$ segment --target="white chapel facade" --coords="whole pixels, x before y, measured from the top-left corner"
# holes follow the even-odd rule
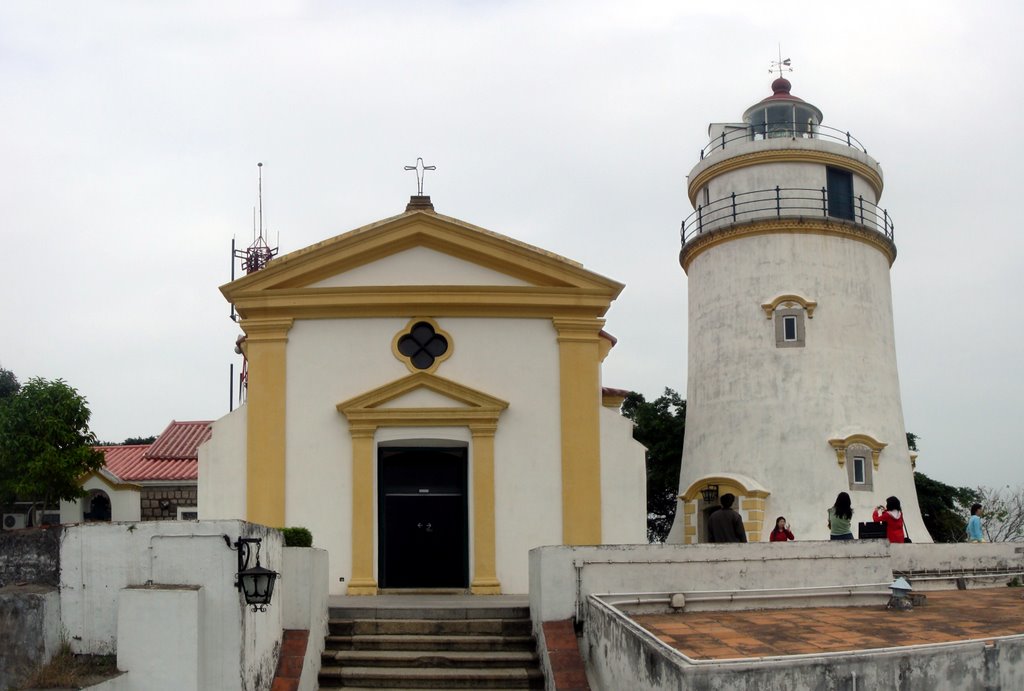
[[[242,518],[274,527],[303,526],[312,530],[315,545],[330,551],[331,593],[374,594],[382,589],[455,588],[478,594],[525,593],[528,589],[528,550],[539,545],[645,542],[646,497],[643,447],[632,439],[631,424],[617,412],[622,393],[602,388],[601,363],[615,342],[603,329],[604,315],[623,286],[563,257],[435,212],[428,197],[413,197],[406,212],[272,260],[266,267],[220,288],[239,314],[248,368],[247,403],[213,424],[213,437],[200,451],[200,518]]]
[[[791,94],[791,82],[781,77],[772,84],[773,94],[747,109],[741,122],[709,125],[710,142],[688,177],[688,195],[695,212],[684,221],[680,262],[688,278],[688,358],[687,419],[676,517],[668,542],[689,544],[705,541],[705,523],[723,493],[734,493],[750,540],[766,540],[777,516],[787,517],[798,540],[830,539],[825,513],[841,490],[851,494],[855,521],[871,521],[871,509],[895,494],[901,501],[913,541],[930,542],[920,514],[913,476],[915,458],[908,449],[897,373],[890,275],[896,256],[892,219],[879,203],[883,187],[882,168],[848,132],[824,126],[820,109]]]

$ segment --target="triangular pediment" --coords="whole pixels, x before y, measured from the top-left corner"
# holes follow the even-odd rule
[[[453,218],[418,210],[373,223],[274,259],[263,269],[220,287],[222,292],[244,318],[260,316],[326,316],[351,314],[356,304],[361,314],[396,312],[392,303],[426,304],[420,295],[428,291],[436,297],[437,313],[454,313],[444,307],[454,305],[458,313],[487,313],[486,308],[465,306],[472,300],[476,305],[551,304],[555,313],[560,301],[580,312],[601,315],[624,287],[619,283],[588,270],[572,260]]]
[[[336,408],[354,424],[362,423],[372,426],[447,425],[469,425],[491,422],[495,423],[502,410],[508,407],[508,402],[450,380],[426,372],[419,372],[384,385],[337,404]]]
[[[531,285],[607,289],[619,293],[621,284],[587,270],[578,263],[558,255],[450,217],[419,211],[413,211],[362,227],[274,259],[263,269],[224,286],[225,293],[308,287],[339,274],[415,247],[423,247],[518,279]]]
[[[379,409],[383,407],[394,408],[392,404],[419,392],[432,392],[434,400],[442,399],[450,402],[448,407],[501,410],[508,407],[508,403],[502,400],[448,379],[424,372],[418,372],[394,381],[337,404],[338,411],[344,412]]]

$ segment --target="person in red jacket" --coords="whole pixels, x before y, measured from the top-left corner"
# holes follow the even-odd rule
[[[782,516],[779,516],[776,521],[775,527],[770,534],[770,542],[795,540],[795,538],[786,519]]]
[[[873,520],[877,522],[882,522],[886,524],[887,536],[890,543],[904,543],[905,530],[900,501],[897,497],[891,496],[887,498],[885,506],[878,505],[872,515]]]

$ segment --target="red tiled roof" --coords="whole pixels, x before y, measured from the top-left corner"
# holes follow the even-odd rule
[[[212,421],[198,421],[184,422],[172,421],[144,455],[147,460],[197,460],[197,447],[210,438],[212,433],[210,427]]]
[[[156,441],[149,445],[107,446],[93,447],[105,454],[105,467],[121,481],[194,481],[198,479],[197,447],[211,437],[210,421],[177,422],[173,420]]]

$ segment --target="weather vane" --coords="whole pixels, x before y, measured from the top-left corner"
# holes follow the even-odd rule
[[[779,49],[778,60],[774,61],[771,61],[770,66],[769,73],[774,74],[777,70],[780,78],[782,77],[784,72],[792,72],[793,70],[791,66],[791,59],[787,58],[783,59],[781,55],[781,44],[779,44]]]
[[[436,165],[426,166],[423,161],[422,157],[418,157],[414,166],[404,166],[404,170],[409,171],[415,171],[417,179],[417,194],[421,197],[423,194],[423,185],[425,173],[427,171],[432,171],[436,170]]]

